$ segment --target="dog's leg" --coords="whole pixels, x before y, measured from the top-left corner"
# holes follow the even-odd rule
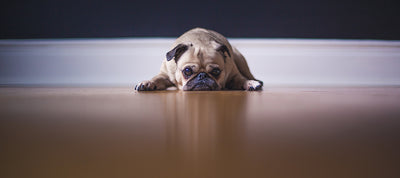
[[[254,80],[250,80],[240,74],[236,74],[238,75],[233,76],[231,80],[226,84],[226,88],[232,90],[242,90],[253,91],[257,91],[262,90],[263,84],[263,82],[262,81]]]
[[[239,71],[241,75],[234,77],[235,89],[242,89],[250,91],[255,91],[262,90],[263,84],[263,82],[254,78],[250,71],[247,63],[244,57],[243,56],[237,49],[233,47],[233,58],[238,70]]]
[[[157,75],[150,80],[141,82],[136,85],[135,88],[136,91],[149,91],[160,90],[164,90],[174,85],[169,79],[167,75],[161,73]]]

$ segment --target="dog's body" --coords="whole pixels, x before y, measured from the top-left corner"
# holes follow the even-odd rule
[[[173,47],[166,55],[166,60],[163,61],[159,74],[154,77],[149,81],[144,81],[135,86],[135,90],[140,91],[165,90],[169,87],[174,86],[181,90],[251,90],[262,90],[262,82],[254,78],[250,71],[245,59],[237,49],[232,47],[226,38],[217,32],[200,28],[195,28],[185,33],[174,42]]]

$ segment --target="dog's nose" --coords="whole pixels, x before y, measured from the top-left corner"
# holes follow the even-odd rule
[[[207,74],[204,72],[202,72],[198,74],[197,78],[200,80],[201,80],[207,77]]]

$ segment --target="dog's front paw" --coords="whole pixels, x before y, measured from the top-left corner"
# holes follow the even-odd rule
[[[262,90],[263,84],[261,81],[251,80],[247,80],[244,85],[244,89],[248,91],[257,91]]]
[[[150,81],[144,81],[139,83],[135,86],[135,90],[138,91],[153,91],[157,89],[157,87],[154,82]]]

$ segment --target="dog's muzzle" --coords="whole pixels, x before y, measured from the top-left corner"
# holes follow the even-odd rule
[[[215,80],[208,76],[210,75],[206,74],[208,73],[202,72],[187,82],[185,86],[184,85],[183,90],[188,91],[206,91],[219,90],[218,84],[217,84]]]

